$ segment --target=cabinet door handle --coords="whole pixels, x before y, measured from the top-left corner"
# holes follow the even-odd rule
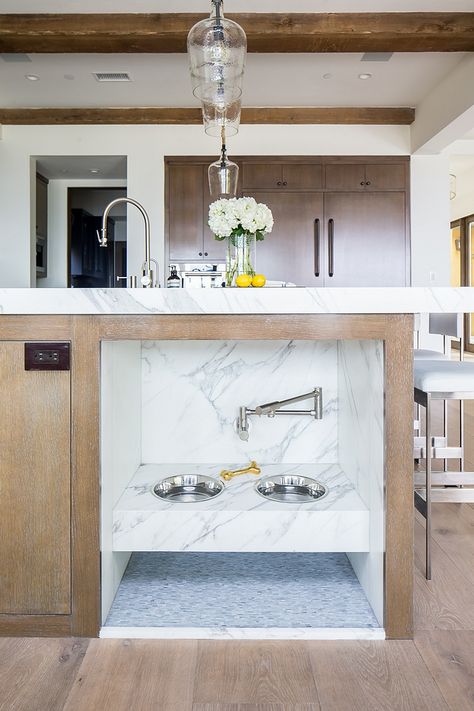
[[[283,181],[283,186],[287,186],[287,181]]]
[[[361,181],[360,184],[362,186],[364,186],[366,184],[365,181]]]
[[[199,256],[203,256],[203,253],[201,252],[199,252]]]
[[[208,252],[204,252],[204,256],[208,256]]]
[[[277,184],[279,186],[283,185],[282,184],[282,181],[278,181]]]
[[[328,222],[328,276],[333,278],[334,274],[334,221],[331,217]]]
[[[367,181],[365,184],[368,186],[372,185],[371,184],[371,181]]]
[[[314,221],[314,273],[315,277],[319,277],[320,273],[320,221],[318,217]]]

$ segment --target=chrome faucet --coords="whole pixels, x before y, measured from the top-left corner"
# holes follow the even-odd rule
[[[142,266],[140,281],[143,288],[151,288],[159,286],[155,277],[154,271],[151,267],[151,261],[156,265],[156,272],[158,277],[158,264],[150,255],[150,222],[148,214],[142,205],[137,201],[131,198],[125,197],[120,197],[110,202],[105,209],[102,220],[102,228],[96,231],[100,247],[107,247],[107,222],[110,211],[118,204],[125,203],[135,206],[140,212],[144,220],[145,234],[145,257]],[[130,285],[135,286],[137,282],[136,276],[130,276]],[[124,277],[117,277],[118,281]]]
[[[316,419],[322,419],[322,387],[315,387],[311,392],[282,400],[259,405],[254,409],[250,409],[244,406],[239,407],[239,414],[236,422],[236,426],[240,439],[247,441],[249,438],[249,424],[248,417],[251,415],[266,415],[271,418],[277,415],[291,415],[295,416],[308,415]],[[314,399],[314,404],[312,409],[306,410],[282,410],[281,408],[288,405],[308,399]]]

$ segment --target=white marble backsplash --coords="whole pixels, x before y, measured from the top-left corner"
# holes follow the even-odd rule
[[[334,463],[338,461],[337,440],[337,344],[333,341],[144,341],[142,347],[142,463],[198,463],[221,462],[224,468],[231,462],[246,462],[254,458],[259,464],[286,463]],[[253,407],[266,402],[288,398],[311,390],[315,385],[323,388],[323,419],[318,421],[308,416],[250,417],[251,426],[249,442],[241,441],[234,428],[239,406]],[[312,408],[311,400],[290,407]]]

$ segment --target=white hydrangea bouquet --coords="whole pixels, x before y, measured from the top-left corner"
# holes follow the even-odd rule
[[[228,244],[226,270],[226,286],[234,286],[236,278],[242,274],[246,274],[252,277],[255,275],[255,247],[256,241],[263,241],[266,234],[271,233],[274,223],[271,210],[264,203],[257,203],[253,197],[241,197],[243,198],[220,199],[212,203],[209,208],[209,219],[208,224],[216,239],[222,241],[227,239]]]

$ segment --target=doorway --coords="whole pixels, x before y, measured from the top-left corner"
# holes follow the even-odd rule
[[[114,214],[107,220],[108,245],[105,249],[100,247],[96,232],[102,228],[102,216],[106,207],[111,201],[121,197],[126,197],[126,188],[88,187],[68,188],[68,286],[75,288],[104,288],[125,287],[127,283],[127,244],[126,205],[122,204],[114,208]]]
[[[456,287],[462,286],[469,287],[474,287],[474,214],[455,220],[451,222],[451,286]],[[474,352],[474,313],[465,314],[465,351]]]

